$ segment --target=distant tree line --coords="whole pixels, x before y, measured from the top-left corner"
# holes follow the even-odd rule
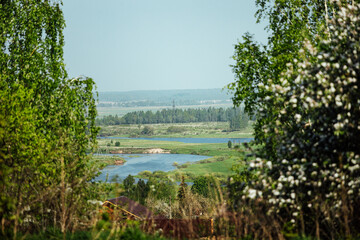
[[[109,125],[132,124],[145,124],[168,123],[178,123],[201,122],[231,122],[231,129],[239,129],[246,126],[249,119],[247,115],[239,108],[218,108],[208,107],[210,108],[188,109],[165,109],[154,112],[150,111],[137,111],[128,113],[121,117],[111,115],[96,119],[97,125]]]

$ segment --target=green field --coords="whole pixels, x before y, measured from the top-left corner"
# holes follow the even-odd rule
[[[127,161],[123,158],[118,156],[112,156],[98,155],[94,155],[90,157],[89,165],[96,165],[94,166],[98,169],[101,169],[108,165],[121,165],[125,163]]]
[[[180,168],[175,170],[168,173],[168,177],[169,176],[179,181],[181,178],[181,176],[185,176],[188,180],[192,180],[194,178],[198,176],[208,176],[206,175],[214,176],[222,180],[226,180],[230,176],[235,173],[231,170],[234,164],[242,164],[241,156],[234,156],[232,157],[224,157],[223,160],[207,163],[202,163],[202,161],[188,165],[186,168]]]
[[[202,122],[198,123],[179,123],[157,124],[135,125],[137,124],[125,125],[101,126],[100,136],[130,137],[135,135],[139,137],[177,137],[204,138],[246,138],[253,137],[253,133],[252,122],[249,122],[249,126],[245,129],[238,131],[229,131],[229,123],[225,122]],[[153,135],[141,135],[141,130],[146,126],[150,126],[153,130]],[[176,127],[180,130],[177,132],[170,131],[171,127]]]
[[[100,152],[104,152],[118,151],[124,149],[134,149],[136,153],[136,149],[145,149],[160,148],[169,151],[174,154],[191,154],[211,156],[233,156],[238,153],[238,149],[229,149],[226,143],[186,143],[171,141],[155,141],[151,140],[131,139],[99,139],[98,142],[99,147],[98,150]],[[120,142],[120,147],[116,147],[114,144],[118,141]],[[110,142],[113,141],[113,143]]]

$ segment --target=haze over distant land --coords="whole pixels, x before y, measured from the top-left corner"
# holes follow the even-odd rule
[[[81,75],[92,77],[96,82],[99,91],[161,90],[172,89],[199,89],[222,88],[233,80],[233,74],[229,65],[234,63],[231,58],[234,52],[234,45],[241,36],[247,31],[255,34],[255,39],[265,44],[267,35],[263,25],[255,23],[255,1],[233,0],[135,0],[109,0],[105,1],[91,0],[63,0],[63,8],[67,27],[64,32],[65,38],[65,47],[64,52],[66,67],[71,78]]]
[[[216,106],[226,105],[231,106],[232,104],[230,97],[226,92],[219,89],[189,89],[185,90],[144,90],[134,91],[112,92],[99,92],[99,102],[98,107],[109,107],[113,106],[122,107],[130,107],[153,106],[168,106],[173,107],[197,105]]]

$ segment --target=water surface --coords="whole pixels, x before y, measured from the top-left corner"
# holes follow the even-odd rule
[[[194,162],[205,159],[209,158],[209,156],[194,155],[186,154],[98,154],[101,155],[114,155],[122,157],[127,161],[124,165],[111,165],[106,167],[101,171],[101,175],[96,178],[95,177],[95,181],[105,181],[108,174],[108,181],[111,181],[114,177],[118,176],[118,180],[122,180],[130,174],[134,176],[140,172],[147,170],[152,172],[160,170],[163,171],[170,171],[176,169],[173,165],[174,162],[181,164],[188,162]]]

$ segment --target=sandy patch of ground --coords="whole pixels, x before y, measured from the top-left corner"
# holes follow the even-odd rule
[[[125,161],[123,160],[122,160],[118,159],[120,160],[115,160],[114,163],[114,165],[123,165]]]
[[[142,149],[136,148],[134,149],[128,148],[121,150],[113,150],[109,152],[112,154],[129,154],[136,153],[153,154],[163,154],[170,153],[170,151],[159,148]]]
[[[121,154],[124,152],[121,150],[114,150],[109,152],[112,154]]]
[[[167,151],[163,149],[159,148],[153,148],[151,149],[144,150],[146,151],[143,153],[155,154],[159,154],[170,153],[170,151]]]

